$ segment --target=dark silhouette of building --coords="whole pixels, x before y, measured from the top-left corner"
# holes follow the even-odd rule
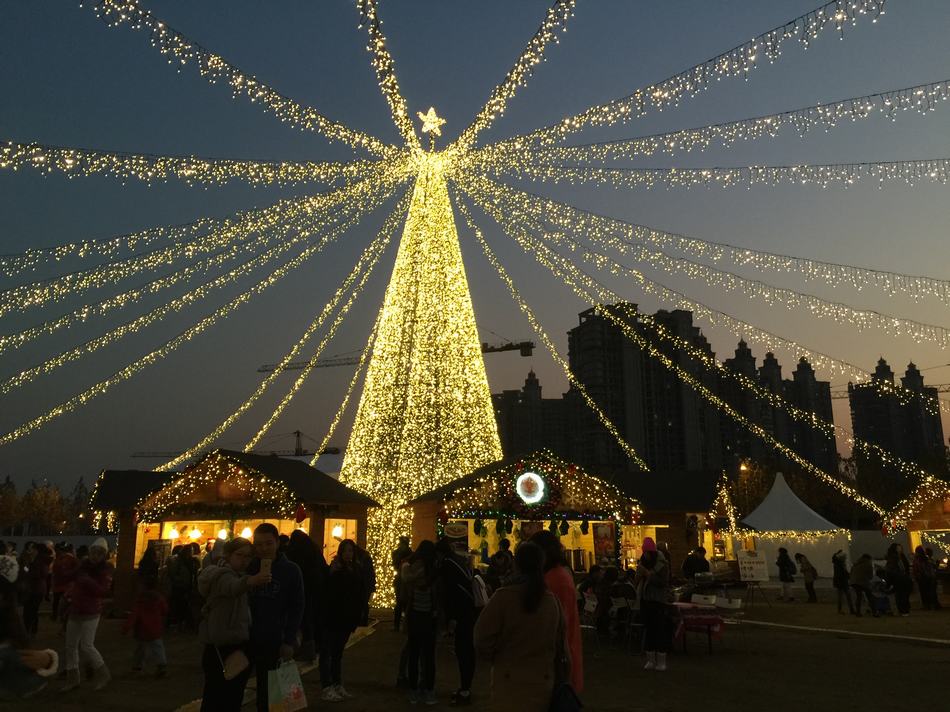
[[[619,325],[596,309],[589,309],[579,314],[579,324],[568,332],[569,362],[574,375],[630,445],[634,447],[652,469],[657,471],[702,470],[720,467],[722,463],[719,412],[649,353],[625,336]],[[621,475],[638,470],[587,405],[579,392],[573,386],[564,397],[568,402],[568,456],[593,472]],[[610,310],[616,319],[622,319],[675,363],[716,391],[716,375],[698,365],[680,348],[658,335],[656,329],[636,319],[636,305],[623,303],[600,308]],[[692,321],[692,313],[683,310],[667,311],[656,312],[652,320],[667,332],[714,356],[706,339]]]
[[[701,365],[680,345],[684,342],[715,359],[709,344],[687,310],[660,311],[648,318],[639,315],[635,304],[621,303],[580,312],[578,324],[568,332],[568,361],[574,376],[623,437],[655,472],[709,472],[732,466],[741,457],[779,468],[789,468],[790,462],[768,444],[713,405],[625,333],[617,321],[633,329],[652,346],[744,416],[805,459],[828,472],[837,472],[837,455],[834,438],[791,418],[786,411],[756,396],[735,380]],[[521,389],[492,394],[503,449],[506,457],[525,455],[544,447],[598,474],[630,481],[638,469],[573,385],[561,399],[545,399],[535,374],[531,372]],[[782,379],[782,368],[772,353],[767,353],[760,367],[745,341],[740,341],[733,357],[725,361],[725,366],[786,400],[790,404],[830,422],[833,418],[830,383],[818,380],[811,365],[803,358],[789,379]]]
[[[849,384],[848,388],[854,434],[858,438],[876,445],[904,460],[916,463],[932,471],[946,472],[946,457],[937,388],[925,386],[920,372],[914,364],[910,363],[901,382],[906,389],[912,392],[913,396],[882,391],[871,384]],[[896,475],[896,469],[877,465],[877,457],[855,452],[859,474],[863,468],[866,472],[872,467],[879,467],[887,475]],[[885,360],[881,357],[872,377],[873,381],[895,385],[895,375]]]
[[[507,390],[492,396],[503,451],[506,457],[524,456],[546,447],[557,455],[566,457],[566,422],[565,418],[566,404],[563,398],[549,399],[542,398],[542,388],[533,370],[528,375],[521,390]]]
[[[784,381],[786,402],[802,411],[814,414],[823,421],[833,424],[833,415],[830,382],[817,380],[814,369],[803,356],[792,375],[792,379]],[[781,416],[785,421],[790,432],[790,439],[786,441],[790,448],[805,459],[828,473],[838,473],[838,457],[834,435],[813,427],[801,420],[793,420],[783,413]]]
[[[720,396],[748,420],[761,426],[768,434],[803,458],[830,473],[837,473],[837,452],[834,438],[802,421],[793,419],[786,410],[756,396],[735,379],[723,376]],[[734,357],[724,361],[725,367],[757,384],[761,388],[781,397],[790,405],[802,411],[813,413],[823,420],[833,422],[832,402],[829,382],[817,380],[814,370],[806,359],[802,358],[790,379],[783,379],[781,366],[771,352],[767,353],[760,368],[756,369],[756,361],[745,341],[739,341]],[[792,464],[774,448],[729,417],[722,417],[724,459],[727,465],[737,458],[746,458],[778,468],[788,467]]]

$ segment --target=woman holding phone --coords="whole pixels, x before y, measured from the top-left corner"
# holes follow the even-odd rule
[[[218,564],[202,570],[198,577],[198,591],[205,599],[199,631],[199,639],[204,645],[202,664],[205,678],[201,712],[239,712],[243,704],[244,690],[251,672],[247,648],[249,639],[250,617],[248,601],[248,589],[268,584],[272,578],[270,572],[263,570],[251,576],[244,574],[255,553],[251,542],[243,538],[236,538],[223,545],[223,555]]]

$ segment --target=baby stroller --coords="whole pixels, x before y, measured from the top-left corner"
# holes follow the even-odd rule
[[[870,581],[869,588],[871,596],[872,612],[874,616],[887,615],[893,615],[889,596],[893,590],[884,577],[884,570],[876,567],[874,575]]]

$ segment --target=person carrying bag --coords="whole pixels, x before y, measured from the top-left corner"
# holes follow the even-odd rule
[[[268,671],[268,696],[269,712],[296,712],[307,708],[308,704],[297,665],[292,661],[286,661],[281,663],[277,669]]]
[[[241,537],[224,544],[224,553],[220,562],[201,571],[198,578],[198,589],[206,601],[202,609],[202,617],[199,627],[199,639],[204,645],[202,664],[205,679],[200,712],[239,712],[243,704],[244,692],[251,670],[247,650],[249,638],[250,616],[248,602],[248,589],[267,584],[271,578],[269,572],[260,572],[250,577],[244,573],[253,556],[253,548],[251,542]]]

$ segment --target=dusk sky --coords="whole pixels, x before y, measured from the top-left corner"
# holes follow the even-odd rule
[[[147,34],[124,27],[111,29],[75,1],[8,0],[0,10],[0,139],[123,151],[279,160],[340,160],[356,156],[346,147],[285,125],[260,108],[199,76],[191,66],[177,73],[149,43]],[[330,296],[386,215],[379,211],[318,257],[162,362],[31,435],[0,449],[0,477],[10,474],[22,486],[37,477],[68,485],[81,474],[90,482],[103,468],[150,468],[161,461],[130,459],[135,450],[182,450],[194,444],[243,402],[261,380],[258,365],[279,361]],[[536,185],[530,188],[582,207],[665,230],[758,249],[946,279],[950,262],[950,185],[865,182],[854,186],[644,190]],[[682,0],[671,2],[580,0],[568,31],[482,143],[522,133],[667,77],[820,5],[819,0]],[[351,0],[288,0],[284,2],[147,0],[142,4],[187,36],[283,93],[348,125],[396,143],[398,136],[375,80],[354,4]],[[604,131],[582,133],[574,142],[642,135],[738,119],[950,78],[947,46],[950,6],[945,0],[890,1],[883,19],[847,28],[843,42],[829,30],[806,52],[790,41],[776,65],[759,67],[746,82],[732,78],[671,110]],[[550,0],[381,0],[381,14],[400,83],[412,114],[433,105],[446,120],[442,146],[466,127],[542,21]],[[0,171],[0,252],[6,253],[219,216],[320,190],[321,186],[255,187],[240,184],[194,189],[175,181],[154,184]],[[950,101],[927,116],[907,111],[894,123],[881,116],[801,138],[792,132],[723,149],[641,159],[637,166],[725,166],[950,158]],[[950,364],[950,354],[933,344],[866,332],[779,306],[770,307],[678,277],[660,279],[704,303],[870,370],[883,355],[900,375],[910,359],[922,368]],[[0,431],[9,431],[156,347],[249,285],[248,279],[167,320],[3,397]],[[479,213],[487,235],[562,352],[583,304]],[[458,227],[482,339],[536,339],[463,225]],[[320,440],[350,381],[351,368],[318,369],[272,432],[300,430]],[[947,306],[931,298],[887,297],[767,274],[762,279],[853,305],[943,325],[950,324]],[[4,378],[162,303],[157,299],[1,356],[0,375]],[[536,371],[548,398],[560,395],[568,384],[541,344],[530,360],[509,352],[485,357],[492,392],[520,387],[530,367]],[[389,277],[394,253],[391,248],[326,356],[361,349]],[[240,447],[268,416],[294,377],[289,374],[218,442],[222,447]],[[1,332],[11,333],[84,303],[79,299],[2,319]],[[647,312],[665,306],[616,277],[608,283]],[[719,358],[731,357],[737,337],[700,322]],[[835,400],[835,421],[850,428],[847,400]],[[950,366],[924,373],[930,383],[950,382]],[[344,448],[356,398],[333,443]],[[779,353],[786,376],[796,365],[793,353]],[[842,387],[848,378],[818,373]],[[749,343],[759,360],[766,348]]]

